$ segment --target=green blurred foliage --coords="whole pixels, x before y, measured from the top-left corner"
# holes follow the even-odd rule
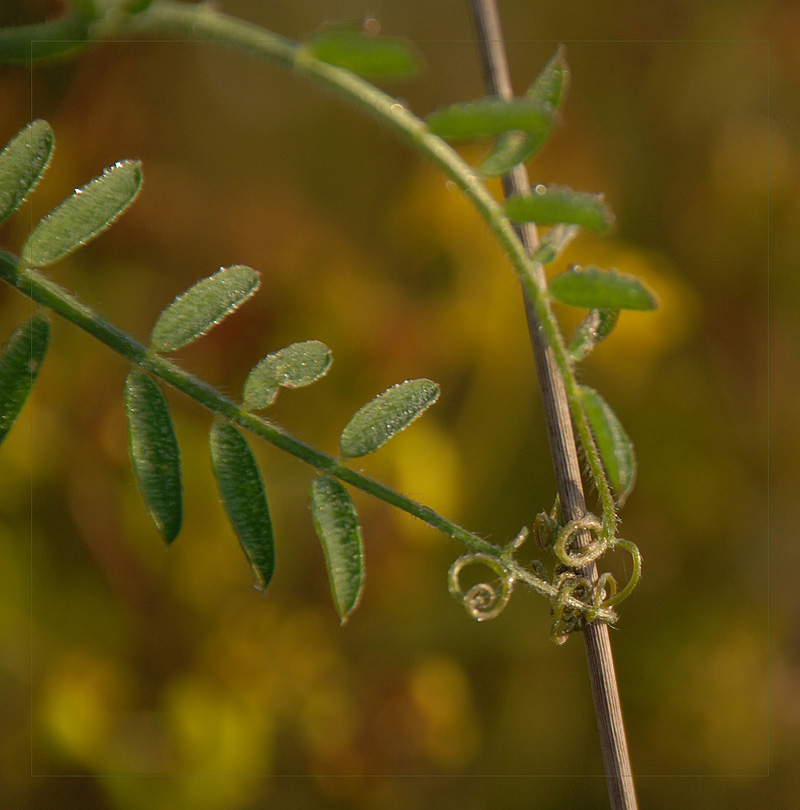
[[[355,494],[364,527],[367,577],[363,603],[341,630],[306,504],[311,470],[254,440],[270,501],[277,546],[276,574],[265,597],[257,593],[213,486],[207,442],[210,415],[168,391],[182,453],[186,522],[168,551],[147,517],[127,458],[122,393],[126,364],[75,328],[54,318],[51,346],[32,397],[0,454],[0,679],[0,807],[132,810],[144,807],[205,808],[597,808],[607,801],[580,637],[559,649],[547,642],[547,605],[520,591],[500,619],[477,626],[447,594],[444,573],[461,548],[403,515]],[[798,374],[797,284],[787,265],[798,255],[798,108],[800,16],[792,5],[769,0],[752,3],[609,3],[501,2],[515,83],[521,93],[564,40],[574,79],[560,129],[531,166],[533,180],[607,194],[619,227],[610,239],[578,239],[562,263],[592,263],[643,276],[662,302],[657,313],[627,313],[586,363],[581,379],[602,392],[638,447],[639,481],[623,513],[622,534],[640,545],[645,561],[643,582],[623,608],[614,648],[641,802],[647,808],[797,806],[800,708],[796,545],[791,545],[800,433],[794,428]],[[18,251],[35,220],[105,167],[123,158],[142,159],[145,181],[137,204],[104,236],[50,269],[50,275],[142,341],[171,298],[221,266],[245,263],[262,273],[261,291],[240,311],[178,356],[182,365],[236,397],[255,362],[292,341],[320,339],[334,350],[331,374],[308,389],[280,392],[273,418],[330,453],[350,415],[370,397],[405,378],[430,377],[443,387],[438,405],[361,467],[472,529],[503,542],[553,501],[553,482],[517,284],[485,229],[444,179],[358,112],[275,68],[197,44],[151,43],[102,44],[70,63],[0,71],[0,139],[7,140],[33,117],[47,118],[56,132],[56,154],[39,192],[1,231],[3,245]],[[221,7],[293,37],[307,36],[322,20],[376,16],[387,34],[410,36],[428,63],[422,78],[387,85],[417,113],[482,94],[465,8],[461,2],[228,2]],[[30,312],[28,301],[0,290],[2,339]],[[464,150],[476,164],[483,150]]]

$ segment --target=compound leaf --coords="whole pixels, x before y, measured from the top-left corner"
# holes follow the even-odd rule
[[[577,192],[566,186],[555,185],[546,186],[539,184],[529,193],[510,196],[505,202],[505,214],[514,221],[529,221],[541,224],[574,224],[598,233],[605,233],[614,222],[614,218],[602,194],[593,194],[585,192]]]
[[[48,321],[44,315],[38,313],[17,328],[8,339],[0,356],[0,444],[2,442],[21,411],[30,393],[48,346],[50,330]]]
[[[332,355],[330,350],[323,342],[313,340],[292,344],[272,354],[268,355],[251,370],[244,387],[244,404],[251,409],[267,408],[274,400],[280,387],[294,388],[306,386],[314,382],[326,374],[332,362]]]
[[[618,504],[622,506],[634,487],[637,470],[637,463],[634,446],[615,413],[597,391],[588,386],[580,386],[583,405],[611,486]]]
[[[642,281],[635,277],[616,270],[602,270],[594,266],[583,267],[576,265],[553,277],[549,285],[550,295],[556,300],[569,305],[579,307],[616,310],[651,310],[657,307],[657,301],[655,296]]]
[[[236,265],[228,268],[223,268],[213,275],[198,282],[177,298],[161,313],[151,333],[151,346],[154,351],[160,353],[175,351],[199,337],[236,309],[258,289],[259,275],[248,266]]]
[[[172,542],[179,533],[182,521],[181,472],[178,444],[165,398],[156,383],[141,370],[133,368],[126,379],[124,397],[127,417],[129,453],[138,484],[148,510],[159,531],[167,543]]]
[[[143,182],[140,161],[122,161],[105,170],[103,174],[76,191],[38,223],[22,248],[22,258],[29,266],[42,267],[52,263],[89,241],[103,231],[133,202]]]
[[[330,476],[321,476],[312,480],[310,498],[313,523],[323,549],[332,595],[337,612],[343,625],[359,603],[364,581],[364,558],[362,537],[354,502],[342,484]]]
[[[427,379],[409,380],[395,385],[373,399],[357,411],[345,427],[340,436],[340,449],[343,456],[349,458],[364,456],[375,451],[395,435],[407,427],[438,399],[440,391],[438,384]]]
[[[315,33],[306,41],[305,46],[314,57],[327,63],[367,76],[399,78],[416,75],[420,68],[420,60],[416,51],[410,42],[401,38],[375,35],[365,33],[356,27],[346,26],[328,27]]]
[[[25,127],[11,140],[0,155],[0,223],[6,220],[25,200],[38,182],[49,162],[54,147],[54,134],[49,124],[42,120],[36,120]]]
[[[210,436],[211,457],[214,473],[228,517],[255,575],[257,586],[262,591],[266,589],[274,573],[275,555],[273,533],[269,509],[260,472],[254,456],[246,440],[232,424],[217,418],[212,425]]]

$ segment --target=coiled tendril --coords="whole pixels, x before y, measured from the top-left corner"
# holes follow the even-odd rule
[[[562,564],[571,568],[581,568],[594,562],[605,553],[609,545],[601,533],[603,526],[600,520],[590,512],[581,517],[571,521],[561,528],[552,548]],[[585,548],[579,549],[573,552],[569,547],[570,540],[579,532],[586,530],[593,533],[593,542]]]
[[[563,645],[571,633],[582,629],[584,618],[589,622],[594,621],[603,607],[607,588],[612,596],[616,591],[616,583],[612,574],[606,573],[601,576],[594,587],[587,579],[569,568],[560,565],[555,581],[556,594],[552,600],[552,619],[549,638],[557,645]],[[610,622],[616,620],[616,614],[612,610]],[[571,599],[579,600],[580,605],[571,604]]]
[[[471,553],[462,556],[453,563],[448,573],[448,585],[450,593],[462,602],[470,615],[478,621],[493,619],[503,611],[511,595],[515,578],[511,571],[499,559],[483,553]],[[461,587],[460,578],[461,570],[466,566],[475,563],[482,563],[498,575],[497,583],[481,582],[474,585],[464,592]]]

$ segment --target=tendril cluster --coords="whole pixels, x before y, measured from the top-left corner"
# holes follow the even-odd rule
[[[534,559],[526,569],[515,558],[515,554],[528,535],[528,529],[523,529],[511,543],[496,556],[481,552],[461,555],[449,569],[448,581],[450,593],[462,602],[470,615],[479,622],[497,617],[509,602],[515,581],[520,580],[551,601],[551,616],[550,639],[560,645],[566,642],[570,634],[583,629],[585,621],[590,623],[598,619],[613,624],[618,618],[613,607],[625,599],[637,584],[641,573],[641,557],[635,544],[619,538],[608,538],[600,519],[589,513],[562,526],[558,521],[557,503],[549,515],[540,512],[533,527],[538,546],[551,549],[557,559],[552,576],[548,576],[546,565]],[[595,583],[590,582],[579,570],[599,560],[605,552],[616,547],[626,550],[632,556],[633,568],[629,581],[620,592],[614,575],[607,572],[600,575]],[[492,582],[482,581],[464,590],[461,581],[462,569],[474,563],[483,565],[497,575]],[[578,532],[589,531],[593,540],[586,546],[578,547],[576,543]]]

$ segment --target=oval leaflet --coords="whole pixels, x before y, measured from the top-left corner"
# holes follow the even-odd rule
[[[576,362],[582,360],[592,351],[596,344],[602,341],[610,334],[618,319],[619,310],[607,309],[591,309],[576,330],[568,348],[568,353],[571,361]]]
[[[334,26],[316,32],[306,41],[305,46],[314,57],[322,61],[363,75],[399,78],[412,76],[418,72],[420,67],[419,57],[410,42],[400,38],[366,34],[357,28],[348,26]]]
[[[311,481],[310,504],[314,526],[322,546],[329,578],[331,592],[338,615],[343,625],[359,603],[364,581],[364,558],[362,537],[354,502],[342,484],[330,476],[320,476]]]
[[[272,354],[268,355],[251,370],[244,387],[244,403],[248,408],[256,409],[267,408],[274,400],[280,387],[295,388],[309,385],[326,374],[332,362],[332,355],[330,350],[323,342],[313,340],[292,344]]]
[[[20,131],[8,144],[0,155],[0,224],[17,210],[37,184],[49,162],[54,144],[54,135],[50,126],[46,121],[36,120]]]
[[[178,445],[165,398],[158,386],[148,375],[134,367],[126,379],[124,397],[127,418],[129,454],[139,487],[151,517],[168,544],[178,535],[182,522],[181,470]]]
[[[213,470],[228,517],[254,573],[259,590],[265,590],[273,575],[275,562],[274,539],[269,509],[260,472],[254,456],[246,440],[232,424],[218,418],[213,421],[210,436],[210,447]]]
[[[349,458],[364,456],[375,451],[395,435],[407,427],[438,399],[440,391],[438,384],[428,379],[409,380],[395,385],[373,399],[357,411],[342,431],[340,438],[340,449],[343,456]]]
[[[432,133],[448,140],[469,140],[496,136],[509,131],[522,131],[538,137],[549,132],[552,118],[535,101],[525,98],[506,101],[495,97],[487,97],[476,101],[459,103],[435,111],[426,118],[427,126]]]
[[[41,220],[28,237],[22,249],[22,258],[29,266],[40,267],[53,263],[87,242],[102,232],[133,202],[141,187],[142,175],[140,162],[127,160],[117,163],[75,192]]]
[[[614,217],[602,194],[594,194],[586,192],[577,192],[567,186],[557,185],[546,186],[538,184],[530,193],[509,196],[504,206],[506,215],[514,221],[533,222],[540,224],[571,224],[578,225],[596,233],[603,233],[609,230],[614,221]]]
[[[17,328],[8,339],[0,355],[0,444],[2,442],[21,411],[35,381],[48,346],[50,330],[49,323],[44,315],[37,314]]]
[[[174,351],[186,345],[202,335],[236,309],[257,290],[259,283],[258,273],[247,266],[237,265],[227,268],[222,268],[215,274],[198,282],[177,298],[161,313],[151,333],[151,348],[158,353]]]
[[[539,151],[551,133],[555,123],[556,114],[563,102],[569,82],[569,74],[562,46],[548,63],[526,93],[526,100],[538,106],[549,121],[549,126],[537,128],[533,133],[522,131],[512,131],[503,133],[498,136],[494,148],[480,165],[481,173],[489,177],[501,176],[509,172],[515,166],[526,161]]]
[[[568,305],[592,309],[615,310],[651,310],[657,308],[657,300],[655,296],[640,279],[616,270],[602,270],[594,266],[583,267],[576,265],[552,278],[549,285],[549,292],[552,298]]]
[[[632,490],[635,483],[637,468],[637,462],[633,444],[617,416],[599,393],[591,387],[582,385],[580,389],[583,405],[598,448],[599,453],[618,504],[622,506]]]

